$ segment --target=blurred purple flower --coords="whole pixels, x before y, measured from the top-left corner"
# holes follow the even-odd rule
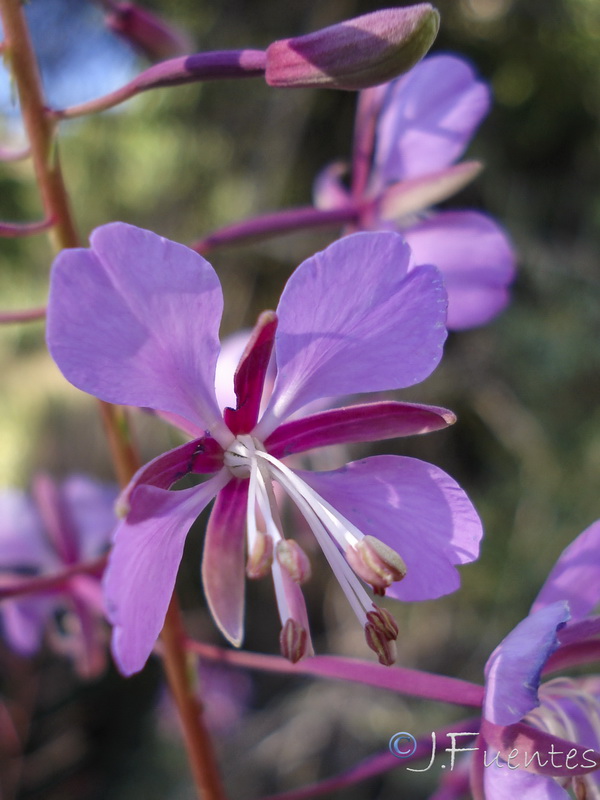
[[[0,586],[4,589],[27,588],[27,579],[51,577],[80,564],[93,561],[107,552],[117,519],[113,511],[118,489],[100,484],[84,476],[76,475],[57,485],[46,474],[38,474],[33,481],[31,495],[17,489],[5,489],[0,492]],[[104,646],[99,637],[103,616],[100,580],[91,574],[73,573],[55,585],[3,600],[0,606],[0,616],[5,637],[12,648],[23,656],[33,655],[40,646],[44,632],[49,631],[51,645],[73,658],[80,673],[89,677],[101,672],[105,664]]]
[[[349,236],[303,262],[288,281],[276,311],[263,313],[233,377],[237,406],[221,411],[215,396],[215,371],[219,350],[218,332],[223,302],[218,278],[209,263],[190,249],[124,223],[112,223],[94,231],[90,248],[61,252],[52,272],[47,328],[49,349],[64,375],[77,387],[109,402],[154,409],[194,438],[139,469],[120,500],[126,519],[118,526],[104,584],[113,633],[113,653],[124,674],[142,668],[162,627],[189,527],[215,496],[205,540],[202,569],[204,588],[213,617],[228,640],[239,647],[243,634],[245,570],[254,578],[272,573],[282,626],[280,642],[283,653],[294,661],[312,652],[306,609],[299,585],[310,576],[308,559],[294,540],[285,538],[273,489],[273,480],[290,496],[309,524],[365,630],[368,642],[385,664],[392,661],[397,628],[390,614],[374,606],[356,574],[382,593],[404,600],[431,599],[456,589],[460,580],[453,565],[476,559],[482,526],[470,502],[458,485],[438,468],[408,457],[379,456],[352,463],[337,471],[315,473],[291,470],[281,459],[298,452],[341,442],[369,441],[445,428],[455,417],[444,409],[388,401],[333,409],[290,420],[291,415],[318,399],[407,387],[427,378],[440,360],[445,336],[445,292],[438,271],[428,265],[407,272],[411,252],[400,236],[392,232]],[[277,371],[270,398],[259,420],[261,399],[273,347]],[[166,490],[188,473],[214,475],[196,487],[173,492]]]
[[[508,288],[514,276],[514,255],[507,235],[492,218],[475,210],[430,212],[429,207],[446,199],[462,188],[478,174],[481,165],[474,162],[455,163],[463,154],[475,130],[489,109],[490,97],[486,84],[477,80],[471,66],[463,59],[449,55],[427,57],[407,74],[385,85],[362,91],[359,101],[350,191],[342,181],[345,168],[341,163],[330,166],[318,177],[315,186],[315,203],[320,209],[358,208],[357,226],[365,230],[392,229],[401,231],[412,250],[412,266],[429,263],[439,267],[445,280],[449,301],[447,325],[452,329],[463,329],[486,323],[501,311],[509,301]]]
[[[486,800],[507,800],[514,797],[554,800],[568,800],[570,787],[577,798],[600,797],[600,779],[597,770],[600,760],[600,676],[562,677],[540,684],[542,672],[569,663],[585,663],[597,660],[600,647],[600,616],[588,616],[600,600],[600,520],[587,529],[562,553],[533,605],[530,613],[499,645],[489,659],[486,668],[486,689],[483,712],[482,736],[489,766],[483,770],[483,788]]]

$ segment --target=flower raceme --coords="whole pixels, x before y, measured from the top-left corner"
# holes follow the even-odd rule
[[[366,458],[329,472],[312,472],[288,467],[286,456],[339,443],[368,441],[439,430],[455,420],[446,409],[386,400],[307,413],[306,407],[319,400],[407,387],[427,378],[440,360],[445,336],[446,295],[438,270],[427,264],[408,271],[410,250],[398,233],[360,233],[345,238],[303,262],[289,279],[275,312],[261,314],[233,378],[237,407],[220,410],[214,388],[219,347],[218,332],[223,302],[219,281],[210,263],[188,248],[122,222],[99,227],[91,236],[91,248],[62,251],[52,270],[47,333],[50,351],[65,376],[77,387],[109,402],[152,409],[193,438],[141,468],[119,499],[124,519],[118,526],[104,582],[107,610],[113,626],[113,653],[122,672],[129,674],[142,668],[160,632],[174,586],[187,532],[202,510],[216,497],[205,536],[202,571],[204,589],[214,620],[230,643],[240,646],[243,634],[245,572],[251,577],[272,576],[282,628],[281,651],[293,661],[313,652],[301,585],[311,575],[308,558],[294,539],[286,537],[274,490],[282,490],[292,499],[314,534],[382,664],[392,664],[397,627],[390,613],[374,605],[360,579],[372,586],[375,592],[404,600],[427,600],[455,590],[459,581],[455,565],[475,560],[482,531],[479,519],[463,490],[439,468],[414,459],[388,455]],[[194,488],[168,491],[182,476],[192,473],[206,478]],[[272,355],[277,369],[268,400],[261,413],[265,379]]]
[[[87,563],[91,566],[109,549],[111,535],[117,523],[114,509],[117,487],[103,485],[81,475],[73,475],[58,485],[47,474],[39,473],[33,480],[30,495],[18,489],[3,489],[0,493],[0,595],[5,597],[0,605],[0,623],[8,644],[21,655],[30,656],[39,649],[44,631],[49,632],[49,642],[55,650],[71,657],[79,673],[85,677],[96,676],[105,668],[106,648],[102,633],[105,627],[99,577],[74,570]]]
[[[433,263],[439,268],[445,280],[449,298],[448,328],[464,329],[488,322],[504,308],[508,301],[508,287],[514,276],[514,255],[507,235],[490,216],[471,210],[431,212],[430,207],[450,197],[471,181],[480,172],[481,164],[471,161],[454,163],[461,157],[478,125],[490,108],[489,88],[478,79],[468,61],[452,55],[434,55],[426,58],[405,75],[387,84],[362,91],[359,97],[350,190],[340,181],[346,167],[338,163],[326,168],[317,179],[315,186],[315,204],[323,210],[356,209],[354,226],[363,230],[394,229],[402,233],[412,250],[414,264]]]

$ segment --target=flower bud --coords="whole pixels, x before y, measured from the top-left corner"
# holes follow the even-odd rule
[[[360,90],[389,81],[408,70],[422,58],[433,43],[439,27],[439,14],[428,2],[409,7],[385,9],[334,25],[308,35],[274,42],[267,48],[266,81],[271,86],[289,88],[316,86],[349,90]]]
[[[283,656],[293,663],[297,662],[304,657],[307,653],[308,636],[306,630],[294,619],[288,618],[283,627],[280,634],[280,648]]]
[[[376,594],[383,595],[385,591],[393,582],[398,581],[405,577],[407,569],[403,559],[392,549],[376,538],[370,535],[366,535],[354,545],[347,548],[346,557],[348,562],[357,575],[372,586]]]
[[[271,537],[261,531],[257,531],[257,535],[252,550],[248,555],[246,570],[247,577],[251,579],[259,579],[268,575],[271,569],[273,558],[273,542]]]
[[[192,43],[184,33],[166,23],[154,14],[130,2],[116,2],[111,5],[111,10],[105,18],[105,23],[109,29],[125,38],[152,61],[156,61],[184,54],[193,50]]]
[[[311,572],[311,566],[308,558],[302,549],[295,540],[289,539],[283,539],[277,542],[276,551],[277,559],[282,568],[284,568],[294,582],[302,584],[310,578]]]

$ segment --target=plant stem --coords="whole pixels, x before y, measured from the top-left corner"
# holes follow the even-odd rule
[[[190,667],[186,650],[186,637],[177,600],[174,594],[166,616],[161,638],[165,668],[185,733],[185,742],[191,766],[200,795],[207,800],[225,800],[226,796],[222,784],[210,736],[205,726],[201,704],[192,686]]]
[[[31,156],[44,209],[44,218],[53,220],[50,234],[55,251],[80,246],[60,166],[56,138],[56,124],[45,104],[38,68],[22,6],[21,0],[0,0],[0,16],[4,31],[3,52],[18,92],[22,117],[31,148]],[[192,689],[193,684],[186,666],[185,640],[177,600],[173,597],[161,636],[164,644],[164,667],[181,719],[192,772],[199,797],[205,800],[223,800],[224,796],[209,736],[202,719],[200,705]],[[108,438],[115,470],[121,485],[126,485],[139,466],[139,461],[129,437],[123,409],[101,402],[100,411]]]

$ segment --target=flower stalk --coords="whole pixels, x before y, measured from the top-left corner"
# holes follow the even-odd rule
[[[55,251],[79,246],[79,242],[68,195],[61,170],[56,139],[56,121],[46,107],[38,68],[21,0],[0,0],[0,17],[4,31],[3,52],[18,94],[23,122],[29,142],[32,161],[43,205],[45,219],[51,220],[50,237]],[[188,672],[185,666],[186,654],[183,648],[183,635],[177,600],[173,597],[162,634],[164,667],[179,713],[198,796],[206,800],[225,800],[210,739],[202,719],[201,708],[194,694]],[[115,470],[121,485],[125,485],[140,465],[127,432],[124,410],[100,401],[100,410],[110,447]]]

